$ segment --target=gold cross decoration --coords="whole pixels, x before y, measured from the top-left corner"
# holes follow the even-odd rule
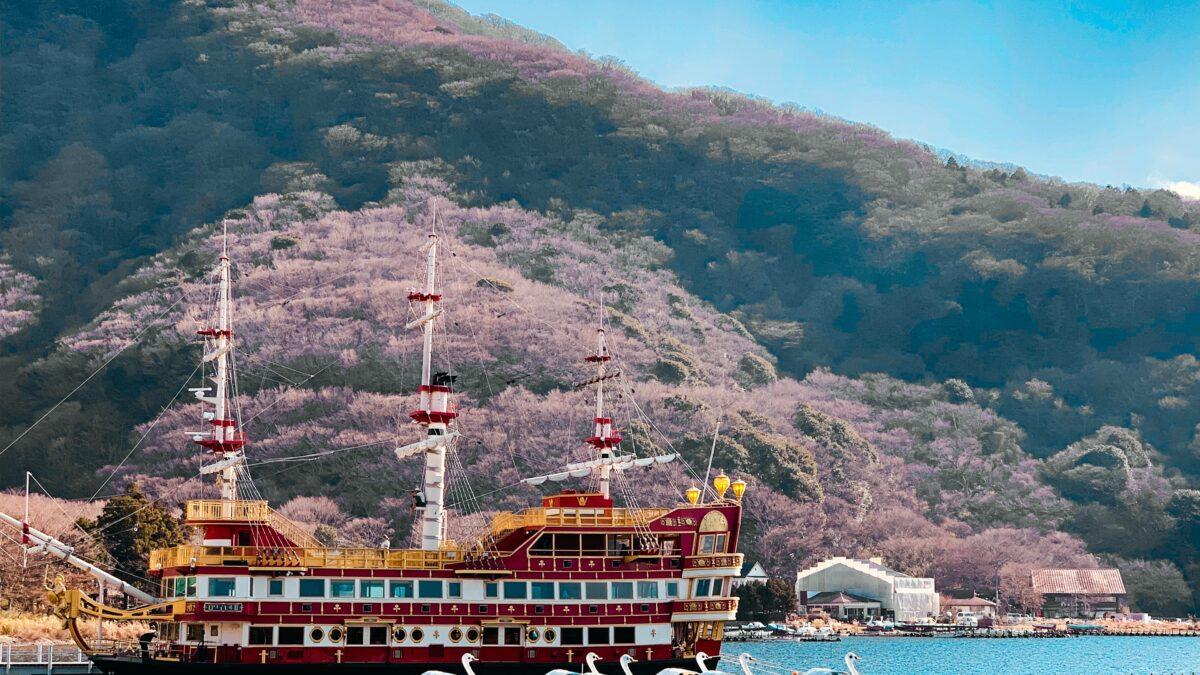
[[[574,653],[575,653],[573,649],[568,649],[566,654],[567,654],[568,663],[572,662],[573,660]]]
[[[437,630],[436,629],[433,633],[433,637],[435,638],[439,638],[440,636],[440,632]]]
[[[654,629],[652,628],[650,632],[651,636],[654,637],[655,637],[657,633],[656,629]]]
[[[458,604],[457,606],[456,604],[451,606],[451,611],[457,613],[459,610]]]
[[[546,562],[544,559],[539,561],[539,567],[545,568],[544,567],[546,566]]]
[[[653,652],[652,648],[648,647],[646,649],[646,660],[648,661],[652,660],[652,656]]]
[[[615,611],[619,613],[623,612],[623,610],[622,606],[618,605],[616,605],[614,609],[615,609]]]
[[[260,662],[264,665],[267,661],[268,651],[266,650],[261,650],[260,653]]]
[[[507,609],[507,610],[510,614],[515,612],[515,606],[511,604],[510,604]]]
[[[341,611],[342,608],[340,604],[335,604],[333,608],[335,612],[336,611]]]
[[[335,655],[336,659],[339,664],[342,662],[343,651],[339,648],[339,649],[335,651]]]
[[[391,611],[399,613],[400,609],[400,605],[398,604],[394,604]]]

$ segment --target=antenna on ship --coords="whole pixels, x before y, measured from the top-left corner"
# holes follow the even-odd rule
[[[418,496],[418,503],[421,510],[421,548],[425,550],[439,550],[445,538],[446,454],[459,432],[449,429],[458,412],[450,410],[450,397],[455,376],[445,372],[433,372],[432,365],[434,320],[442,314],[442,295],[437,289],[437,257],[439,242],[437,231],[437,207],[435,202],[430,205],[432,220],[426,248],[426,278],[424,290],[411,290],[408,295],[409,303],[424,303],[424,313],[407,324],[406,329],[423,328],[422,375],[419,391],[419,408],[410,413],[410,418],[427,429],[427,439],[399,448],[395,451],[398,458],[404,458],[420,452],[424,453],[424,467],[422,484]]]
[[[218,292],[215,315],[216,325],[207,325],[196,332],[204,339],[202,365],[214,362],[215,368],[211,378],[213,385],[190,389],[198,400],[213,407],[202,412],[202,419],[211,425],[211,430],[188,432],[194,442],[208,450],[218,460],[201,468],[201,475],[216,474],[221,500],[237,500],[238,470],[245,458],[242,450],[246,442],[244,434],[240,429],[231,408],[230,393],[232,378],[230,356],[233,350],[231,279],[231,265],[228,248],[228,223],[223,221],[222,249],[215,272],[218,280]]]
[[[623,441],[618,431],[613,428],[612,418],[604,416],[604,381],[617,375],[606,374],[606,363],[612,359],[606,344],[605,323],[605,310],[602,293],[598,305],[598,325],[596,333],[596,351],[585,358],[587,362],[596,364],[596,375],[590,382],[595,384],[595,411],[593,435],[585,441],[598,450],[600,462],[598,467],[599,483],[599,490],[605,498],[611,498],[611,476],[612,468],[611,461],[614,456],[614,449]]]

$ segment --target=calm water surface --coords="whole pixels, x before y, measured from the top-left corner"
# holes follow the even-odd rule
[[[748,652],[756,657],[803,671],[813,667],[844,669],[843,656],[851,650],[863,658],[856,665],[863,675],[920,674],[945,675],[972,674],[988,675],[1037,673],[1042,674],[1172,673],[1200,675],[1200,638],[1110,637],[1081,637],[1056,639],[863,638],[845,638],[840,642],[809,643],[785,641],[726,643],[724,653]],[[722,670],[740,673],[733,663],[722,661]]]

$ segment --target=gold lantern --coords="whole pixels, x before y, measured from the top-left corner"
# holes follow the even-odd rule
[[[718,499],[723,499],[730,486],[730,479],[723,471],[713,479],[713,485],[716,491]]]
[[[693,505],[697,504],[701,494],[701,490],[693,485],[685,491],[686,498],[689,504]]]
[[[734,481],[731,486],[734,497],[739,501],[741,500],[748,484],[743,479],[739,479]]]

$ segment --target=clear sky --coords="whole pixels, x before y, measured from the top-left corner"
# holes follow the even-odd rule
[[[1017,163],[1035,172],[1104,184],[1175,187],[1200,199],[1200,2],[1041,2],[1018,0],[990,2],[814,2],[793,0],[453,0],[472,14],[494,13],[554,37],[572,49],[618,58],[663,87],[718,85],[781,102],[793,102],[982,160]]]

